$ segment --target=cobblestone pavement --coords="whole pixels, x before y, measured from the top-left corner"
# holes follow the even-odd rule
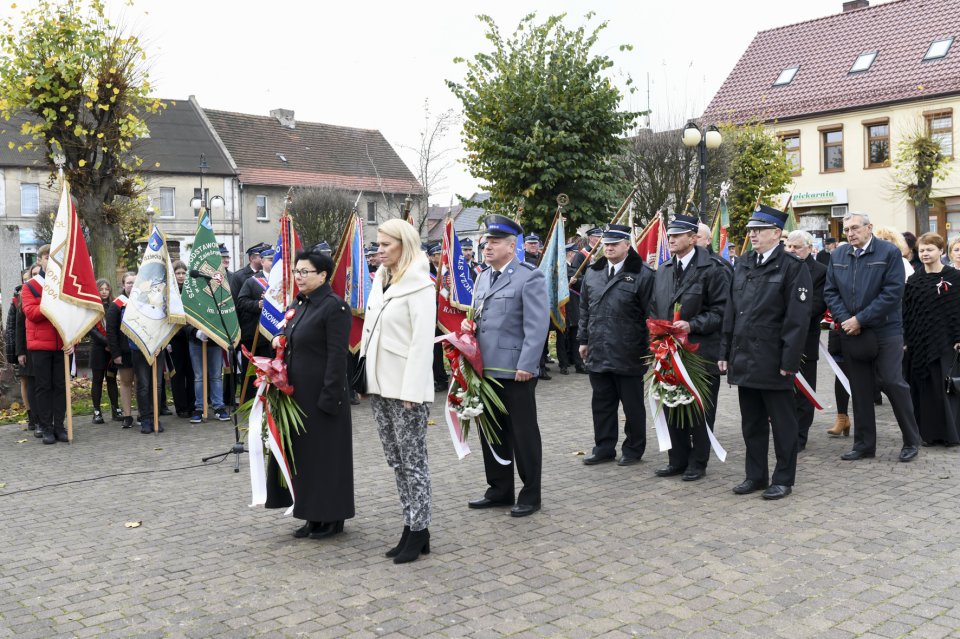
[[[18,425],[0,426],[0,568],[0,637],[35,637],[595,637],[944,637],[960,635],[960,515],[956,449],[924,449],[915,463],[898,463],[899,435],[887,404],[878,410],[879,442],[877,458],[850,463],[839,460],[853,438],[830,439],[822,432],[832,424],[832,412],[818,414],[792,497],[775,503],[730,492],[744,475],[735,389],[722,386],[718,435],[731,454],[725,464],[712,458],[706,479],[692,483],[652,476],[665,459],[651,430],[643,463],[634,467],[583,466],[577,453],[592,446],[587,377],[556,375],[537,389],[544,443],[544,510],[529,518],[515,520],[503,510],[469,511],[465,503],[485,490],[479,451],[458,463],[441,420],[428,434],[435,502],[430,555],[398,567],[381,554],[395,543],[402,526],[392,473],[385,464],[368,404],[354,408],[357,517],[346,524],[345,533],[327,541],[294,540],[290,533],[299,524],[277,512],[250,508],[246,459],[236,475],[231,462],[144,474],[198,464],[202,455],[228,449],[233,439],[229,423],[193,424],[173,419],[159,438],[78,417],[74,445],[43,446]],[[833,382],[821,373],[821,389]]]

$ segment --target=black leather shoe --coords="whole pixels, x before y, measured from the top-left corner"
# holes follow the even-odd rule
[[[586,457],[582,460],[584,465],[593,465],[615,461],[615,456],[599,456],[594,454]]]
[[[525,504],[517,504],[512,507],[509,514],[513,517],[521,517],[528,516],[540,510],[541,506],[540,504],[533,505]]]
[[[317,527],[309,534],[309,538],[314,540],[321,539],[333,536],[342,532],[344,522],[342,520],[335,522],[325,522]]]
[[[792,487],[788,486],[774,484],[769,486],[762,494],[763,499],[774,500],[781,499],[791,494],[792,490]]]
[[[858,449],[854,449],[841,455],[841,459],[849,461],[857,460],[865,458],[871,458],[875,457],[875,453],[862,450]]]
[[[686,471],[686,468],[682,468],[671,465],[667,465],[656,470],[655,475],[659,477],[667,477],[674,476],[682,474]]]
[[[562,367],[559,369],[559,373],[562,375],[569,375],[569,371],[568,368],[564,367]]]
[[[468,507],[474,509],[483,509],[497,507],[508,507],[513,505],[513,502],[495,501],[484,497],[480,499],[468,502]]]
[[[67,433],[65,429],[61,429],[57,428],[59,429],[55,429],[54,434],[56,441],[65,443],[69,441]]]
[[[552,378],[546,371],[542,371],[539,376],[539,379],[542,380],[548,381],[552,380]]]
[[[622,467],[629,466],[637,464],[641,462],[641,458],[637,457],[622,456],[617,463],[617,465]]]
[[[917,447],[913,446],[904,446],[899,455],[899,461],[904,462],[909,462],[913,460],[917,457],[919,452]]]
[[[584,368],[586,367],[579,366],[575,368],[576,373],[581,374],[588,374],[588,371]]]
[[[766,488],[768,483],[747,479],[733,488],[733,492],[740,495],[749,494],[765,488]]]
[[[170,416],[173,414],[169,409],[168,407],[162,407],[158,412],[159,417],[160,416]]]
[[[293,533],[294,538],[305,538],[309,536],[314,530],[318,529],[322,526],[322,522],[318,522],[306,521],[304,525]]]
[[[689,469],[685,472],[684,472],[681,479],[684,481],[696,481],[701,479],[705,477],[705,470]]]

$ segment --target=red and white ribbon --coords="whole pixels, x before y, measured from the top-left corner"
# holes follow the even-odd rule
[[[818,342],[820,351],[831,368],[837,379],[841,384],[849,395],[852,395],[848,378],[841,369],[835,359],[829,352],[828,347],[821,341]]]
[[[451,404],[448,397],[445,404],[445,418],[454,448],[459,460],[470,454],[470,448],[464,437],[463,431],[457,414],[455,409]],[[448,395],[452,390],[453,380],[451,380],[451,389],[448,389]]]
[[[798,371],[794,378],[794,383],[797,388],[817,410],[823,410],[823,404],[816,392],[803,377]]]
[[[265,393],[270,384],[260,384],[251,410],[249,422],[249,459],[252,495],[251,507],[266,504],[266,473],[264,451],[262,445],[261,435],[265,412],[267,423],[267,444],[284,478],[294,504],[295,496],[288,464],[279,441],[279,431],[267,404]],[[283,515],[291,515],[294,507],[292,503]]]
[[[654,429],[658,440],[659,448],[661,452],[671,449],[672,445],[664,413],[653,393],[652,385],[648,393],[648,403],[654,424]],[[681,381],[694,397],[705,414],[702,400],[696,390],[693,383],[679,357],[674,352],[673,357],[674,368],[681,377]],[[714,453],[723,463],[726,459],[727,453],[715,436],[711,424],[705,423],[708,438]],[[661,366],[658,361],[655,367],[658,371]]]

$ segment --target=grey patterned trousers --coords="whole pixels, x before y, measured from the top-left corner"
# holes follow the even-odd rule
[[[423,530],[430,525],[432,504],[430,475],[428,464],[426,441],[427,418],[429,413],[429,404],[421,403],[408,410],[404,409],[402,400],[384,398],[378,395],[371,395],[371,404],[388,465],[394,469],[396,481],[404,516],[404,523],[413,531]]]

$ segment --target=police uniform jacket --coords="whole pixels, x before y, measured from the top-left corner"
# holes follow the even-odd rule
[[[673,259],[660,265],[656,272],[654,290],[650,308],[650,316],[655,319],[672,320],[674,305],[680,303],[680,318],[690,324],[690,341],[700,345],[697,352],[712,363],[720,359],[720,347],[723,318],[728,299],[731,276],[722,259],[712,255],[703,247],[695,246],[694,253],[679,285],[676,265]]]
[[[646,370],[645,358],[649,355],[649,341],[646,320],[654,285],[654,272],[631,247],[616,277],[608,280],[608,261],[605,256],[585,270],[581,290],[580,317],[578,341],[589,346],[585,365],[590,372],[629,375],[643,375]]]
[[[522,370],[539,375],[539,364],[549,325],[545,275],[533,265],[520,262],[515,258],[506,265],[495,283],[491,285],[493,269],[489,267],[478,276],[474,292],[474,305],[477,310],[476,325],[476,335],[480,348],[484,366],[484,374],[497,378],[513,379],[517,370]]]
[[[810,272],[812,283],[811,307],[810,320],[804,348],[804,359],[810,361],[819,360],[819,342],[821,330],[820,322],[827,308],[824,295],[827,267],[811,254],[804,261]]]
[[[756,251],[751,251],[738,260],[724,317],[721,352],[728,365],[728,378],[731,384],[757,389],[790,390],[793,386],[793,376],[781,376],[779,370],[794,372],[799,370],[805,340],[810,323],[810,309],[812,298],[812,285],[809,271],[800,259],[786,252],[782,245],[778,245],[762,265],[756,267]]]

